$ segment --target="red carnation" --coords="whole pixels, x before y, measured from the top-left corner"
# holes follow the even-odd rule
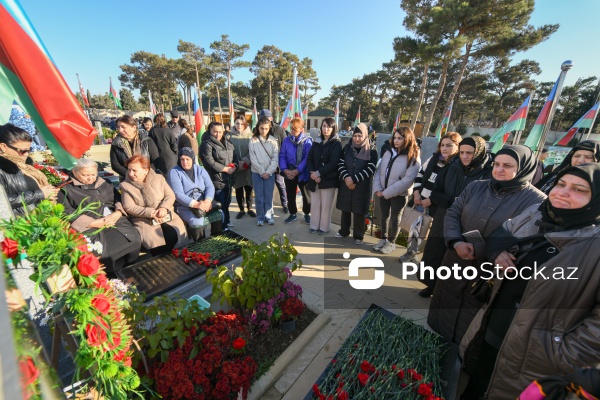
[[[107,333],[105,328],[108,328],[106,324],[103,320],[98,320],[101,326],[94,324],[88,324],[85,329],[88,340],[88,344],[96,347],[101,346],[104,341],[105,341],[107,337]]]
[[[349,396],[347,392],[345,391],[341,391],[338,395],[338,400],[348,400],[349,398]]]
[[[233,344],[233,348],[237,350],[239,350],[243,349],[246,345],[246,341],[242,338],[238,338],[234,340]]]
[[[112,332],[112,346],[109,342],[108,346],[109,350],[113,350],[117,348],[121,343],[121,334],[118,332]]]
[[[111,305],[111,304],[108,298],[103,294],[99,294],[95,296],[94,297],[91,302],[92,306],[94,307],[104,315],[107,315],[110,309]]]
[[[99,289],[103,289],[107,290],[107,291],[111,289],[105,274],[98,274],[96,277],[96,281],[94,282],[94,286]]]
[[[432,394],[432,390],[430,386],[428,384],[422,383],[420,383],[417,391],[419,395],[424,396],[429,396]]]
[[[363,372],[367,373],[370,372],[374,372],[376,368],[367,361],[365,359],[361,364],[360,366]]]
[[[89,253],[81,255],[79,259],[77,264],[77,268],[81,275],[85,276],[89,276],[94,275],[99,271],[100,265],[99,261],[97,257]]]
[[[369,378],[369,375],[364,373],[359,373],[357,376],[360,384],[361,386],[365,386]]]
[[[7,238],[5,238],[0,244],[2,248],[2,251],[6,258],[11,258],[9,259],[15,258],[18,254],[18,243],[14,240]]]
[[[19,370],[20,368],[22,382],[24,387],[28,386],[34,383],[37,379],[39,375],[39,370],[37,369],[33,360],[31,357],[26,357],[25,359],[21,359],[19,363]]]

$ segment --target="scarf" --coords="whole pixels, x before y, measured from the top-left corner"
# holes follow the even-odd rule
[[[136,134],[133,140],[133,142],[131,142],[123,137],[122,138],[123,148],[128,158],[130,158],[134,155],[138,155],[141,154],[141,143],[140,139],[139,134]]]
[[[195,183],[195,173],[194,169],[195,161],[195,155],[193,149],[192,149],[188,147],[184,147],[179,150],[178,157],[177,165],[183,170],[193,183],[194,181]],[[188,170],[185,169],[181,164],[180,158],[183,156],[186,156],[192,159],[192,167]]]
[[[296,146],[296,167],[299,165],[302,160],[303,150],[303,145],[308,138],[308,135],[305,135],[303,131],[298,137],[295,137],[291,136],[290,139],[291,143],[295,146]]]
[[[572,162],[572,158],[575,152],[579,150],[593,151],[595,162],[600,162],[600,141],[592,140],[585,140],[574,146],[557,168],[540,182],[539,185],[540,190],[547,194],[554,187],[560,173],[568,167],[570,167]]]
[[[600,398],[600,370],[594,368],[577,369],[573,372],[565,376],[555,375],[538,379],[528,386],[520,395],[517,400],[566,400],[570,394],[580,399],[594,400]]]
[[[516,176],[510,180],[500,181],[495,179],[492,174],[491,185],[497,190],[511,188],[524,187],[532,179],[537,167],[537,163],[536,158],[532,150],[525,146],[521,145],[509,145],[504,147],[496,153],[496,157],[503,154],[508,155],[514,159],[517,163],[518,168]]]
[[[463,165],[463,168],[467,174],[468,173],[478,167],[484,160],[486,156],[486,143],[484,139],[479,136],[474,136],[463,139],[460,143],[459,146],[459,153],[460,151],[460,146],[465,145],[471,146],[475,149],[472,161],[470,163],[467,167]]]
[[[542,202],[539,209],[542,213],[542,217],[541,221],[538,225],[547,229],[553,227],[557,230],[572,230],[600,223],[600,164],[596,163],[591,163],[575,167],[568,167],[563,171],[557,175],[555,182],[558,182],[561,177],[568,174],[577,176],[587,181],[590,185],[592,193],[592,197],[589,203],[583,207],[578,209],[563,209],[555,208],[551,203],[549,198]]]
[[[40,188],[50,185],[44,173],[40,171],[33,166],[28,164],[19,157],[12,155],[7,154],[9,153],[4,153],[0,155],[0,156],[16,164],[18,168],[22,171],[24,175],[28,176],[34,180]]]
[[[370,148],[371,148],[366,124],[361,123],[355,128],[353,133],[361,133],[363,140],[360,145],[356,145],[352,141],[352,148],[354,152],[354,156],[359,159],[368,161],[371,159],[370,152]]]

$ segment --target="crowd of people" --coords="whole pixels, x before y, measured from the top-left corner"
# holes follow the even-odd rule
[[[161,113],[142,122],[143,129],[128,115],[116,119],[117,136],[110,146],[111,167],[121,179],[119,190],[100,177],[95,161],[81,158],[71,172],[70,181],[59,190],[49,185],[44,175],[33,167],[29,154],[32,139],[26,131],[9,124],[0,126],[0,179],[16,215],[46,198],[64,204],[67,212],[73,212],[81,205],[100,202],[100,210],[86,212],[72,222],[72,228],[103,243],[102,261],[111,274],[136,260],[142,247],[153,255],[169,251],[189,238],[197,241],[205,234],[210,212],[221,212],[223,229],[234,226],[229,211],[234,190],[239,210],[234,218],[255,217],[257,226],[274,225],[273,191],[277,186],[287,225],[298,219],[297,192],[302,198],[301,214],[311,234],[330,235],[333,206],[341,211],[341,228],[332,235],[340,239],[352,236],[355,245],[362,245],[373,198],[381,214],[381,238],[372,250],[386,254],[395,251],[402,211],[408,205],[425,209],[434,218],[422,257],[422,265],[438,270],[444,266],[481,268],[486,262],[519,272],[517,279],[437,279],[430,275],[418,295],[431,299],[427,324],[449,342],[459,345],[464,367],[470,378],[461,399],[514,398],[532,381],[551,375],[569,376],[577,370],[600,362],[600,254],[594,240],[600,236],[600,142],[589,140],[577,144],[558,167],[544,176],[538,157],[527,146],[507,145],[494,155],[486,151],[486,142],[478,136],[464,138],[452,131],[442,136],[436,152],[421,164],[421,150],[413,131],[407,127],[397,127],[379,156],[364,122],[354,127],[350,141],[343,147],[334,118],[323,119],[318,140],[311,139],[300,117],[291,120],[289,133],[273,121],[269,110],[262,110],[257,125],[252,131],[243,115],[236,118],[229,133],[220,122],[212,122],[199,141],[190,125],[173,110],[169,124]],[[530,279],[533,265],[574,269],[574,281]],[[418,248],[410,246],[398,261],[417,261]]]

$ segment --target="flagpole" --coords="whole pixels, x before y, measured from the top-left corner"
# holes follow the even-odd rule
[[[592,118],[592,122],[587,134],[586,139],[587,140],[588,140],[594,125],[597,116],[599,111],[600,111],[600,106],[599,108],[596,112],[593,119]],[[596,103],[599,103],[600,101],[600,93],[596,101]]]
[[[566,77],[567,72],[573,67],[573,62],[570,60],[565,60],[561,65],[561,74],[560,74],[556,92],[554,98],[548,118],[547,122],[544,127],[540,140],[537,145],[536,156],[540,154],[544,147],[546,138],[550,128],[558,103],[561,94],[564,81]]]

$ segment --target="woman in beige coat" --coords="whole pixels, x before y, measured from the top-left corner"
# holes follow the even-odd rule
[[[149,160],[143,156],[137,155],[130,158],[126,164],[128,170],[125,182],[121,182],[122,202],[123,207],[133,224],[138,230],[142,239],[142,244],[153,256],[169,251],[185,240],[186,236],[186,229],[184,224],[173,208],[176,198],[173,192],[166,182],[163,176],[158,174],[151,170]]]

